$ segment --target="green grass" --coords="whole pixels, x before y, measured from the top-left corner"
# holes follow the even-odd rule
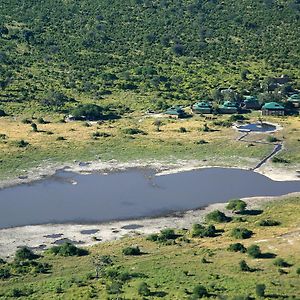
[[[84,127],[82,122],[77,122],[65,124],[55,122],[55,118],[48,116],[43,118],[47,120],[54,120],[49,124],[38,124],[38,128],[41,132],[32,132],[31,124],[22,124],[23,116],[14,121],[8,117],[0,120],[3,128],[0,133],[8,137],[0,141],[0,162],[0,178],[7,178],[24,173],[30,168],[45,164],[71,162],[75,160],[94,160],[99,158],[103,161],[114,159],[121,162],[137,160],[144,161],[155,160],[169,162],[175,162],[179,159],[205,161],[204,164],[231,166],[253,165],[271,151],[272,146],[263,144],[252,147],[248,147],[247,143],[242,143],[235,140],[238,135],[234,129],[217,127],[209,123],[209,128],[217,128],[218,131],[205,133],[200,131],[205,121],[200,117],[195,117],[191,119],[174,121],[165,118],[161,127],[161,132],[156,132],[156,128],[153,124],[154,118],[144,119],[142,115],[138,114],[113,122],[106,122],[101,125],[93,125],[89,127]],[[124,133],[124,128],[139,128],[148,134],[145,135],[132,135]],[[94,132],[102,132],[110,134],[110,136],[93,139]],[[17,147],[16,141],[23,140],[29,142],[29,146],[23,148]],[[179,133],[179,127],[186,127],[187,133]],[[201,145],[196,143],[203,138],[208,143]],[[57,137],[63,137],[67,140],[57,141]],[[51,132],[50,136],[47,132]]]
[[[231,229],[240,225],[239,223],[219,224],[217,228],[225,230],[220,236],[213,238],[190,238],[188,233],[189,243],[177,240],[176,244],[168,246],[148,241],[144,237],[128,238],[113,242],[100,244],[90,248],[90,256],[61,258],[47,254],[39,260],[53,264],[52,272],[45,275],[23,275],[0,281],[0,298],[9,299],[6,295],[16,288],[23,289],[31,287],[33,291],[33,295],[22,298],[30,299],[90,299],[94,292],[96,299],[116,299],[115,297],[109,298],[105,286],[112,281],[106,278],[94,279],[88,274],[95,274],[92,262],[92,257],[101,254],[111,255],[118,270],[145,274],[143,278],[132,279],[124,284],[121,295],[125,299],[142,299],[137,292],[139,283],[143,281],[149,285],[152,292],[162,291],[166,293],[164,299],[188,299],[187,291],[191,292],[196,285],[201,284],[207,288],[210,294],[226,296],[230,299],[237,295],[248,295],[255,297],[255,286],[259,283],[267,284],[266,299],[271,299],[271,294],[279,298],[285,296],[299,299],[299,276],[295,273],[300,264],[300,258],[297,254],[300,244],[299,238],[292,232],[299,232],[300,204],[300,198],[297,197],[269,203],[263,207],[263,213],[257,216],[246,215],[242,226],[249,228],[254,232],[254,237],[241,241],[246,247],[255,244],[259,245],[263,253],[271,252],[277,255],[292,265],[284,269],[287,274],[280,274],[274,263],[275,258],[266,258],[254,259],[243,253],[235,253],[227,251],[229,244],[237,241],[230,237]],[[137,257],[127,256],[122,255],[122,249],[132,245],[138,245],[145,254]],[[257,225],[258,220],[270,218],[280,221],[282,225],[269,228],[262,228]],[[245,260],[250,267],[258,270],[254,272],[240,272],[239,267],[240,260]],[[60,286],[63,292],[59,294],[55,291]],[[208,263],[202,263],[203,256]],[[285,247],[288,239],[290,247]],[[150,299],[160,299],[153,295]]]

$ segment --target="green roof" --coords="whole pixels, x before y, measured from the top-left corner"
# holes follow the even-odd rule
[[[221,107],[226,108],[236,108],[236,106],[237,106],[235,102],[229,101],[225,101]]]
[[[197,109],[198,108],[211,108],[211,104],[207,102],[202,101],[204,102],[199,102],[194,104],[193,107],[193,108]]]
[[[252,102],[258,102],[258,99],[254,96],[245,96],[245,101],[243,101],[247,103]]]
[[[265,103],[263,107],[262,108],[262,109],[277,110],[284,110],[284,107],[278,103],[276,102],[268,102],[270,103]]]
[[[184,112],[181,107],[172,107],[168,109],[165,112],[165,114],[174,115],[180,115],[184,114]]]
[[[300,94],[295,94],[291,95],[288,99],[288,101],[300,101]]]

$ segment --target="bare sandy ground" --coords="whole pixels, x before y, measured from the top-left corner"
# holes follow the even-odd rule
[[[158,218],[151,218],[123,221],[116,221],[107,223],[83,225],[81,224],[51,224],[27,226],[4,229],[0,230],[0,257],[10,259],[18,248],[25,245],[34,249],[43,250],[55,244],[69,240],[82,246],[90,246],[101,242],[117,240],[127,236],[145,235],[156,233],[165,228],[190,228],[193,224],[203,222],[205,215],[213,210],[218,209],[222,211],[226,211],[224,202],[210,205],[204,209],[200,209]],[[278,197],[262,197],[244,198],[250,209],[255,209],[260,208],[266,202],[278,200],[293,196],[299,196],[300,192]],[[226,213],[229,214],[228,210]]]

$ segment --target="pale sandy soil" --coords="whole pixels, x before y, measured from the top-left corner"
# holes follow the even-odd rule
[[[4,229],[0,230],[0,257],[10,259],[18,248],[25,245],[29,247],[45,249],[53,245],[57,240],[68,239],[83,246],[90,246],[101,242],[117,240],[126,236],[145,235],[156,233],[165,228],[190,228],[193,224],[203,222],[205,215],[211,211],[218,209],[224,212],[226,204],[222,203],[217,203],[209,206],[203,209],[194,210],[163,217],[123,221],[116,221],[107,223],[86,225],[74,224],[51,224],[27,226]],[[300,195],[300,192],[278,197],[256,197],[243,199],[248,203],[249,209],[257,209],[267,202],[283,199],[292,196]],[[82,234],[82,230],[94,230],[93,234]],[[138,226],[136,229],[127,229],[122,227],[130,225]],[[58,236],[48,237],[54,234]]]

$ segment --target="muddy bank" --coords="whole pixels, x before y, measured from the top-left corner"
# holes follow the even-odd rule
[[[100,224],[81,225],[79,224],[52,224],[28,226],[4,229],[0,230],[0,249],[1,257],[10,259],[18,248],[25,245],[37,250],[44,250],[51,246],[59,244],[68,241],[83,246],[90,246],[101,242],[117,240],[127,236],[146,235],[158,232],[162,229],[167,228],[189,228],[195,223],[203,222],[205,215],[210,212],[217,209],[225,212],[226,203],[219,203],[210,205],[206,208],[175,214],[168,216],[156,218],[139,219],[126,221],[118,221]],[[272,201],[279,200],[293,196],[299,196],[300,192],[278,197],[263,197],[243,198],[248,204],[248,209],[257,209],[267,202]]]

